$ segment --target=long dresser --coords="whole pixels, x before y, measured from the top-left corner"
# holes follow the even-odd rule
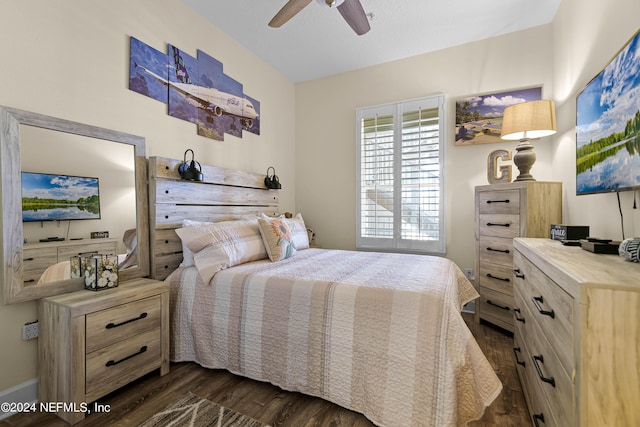
[[[37,284],[42,275],[48,267],[63,261],[69,261],[70,257],[76,255],[83,253],[94,252],[102,254],[116,254],[118,239],[112,238],[101,239],[73,240],[32,243],[28,243],[24,245],[23,254],[23,279],[25,285],[33,285]]]
[[[476,249],[476,287],[481,296],[476,307],[476,321],[482,319],[512,332],[514,331],[513,316],[514,297],[513,288],[513,237],[548,237],[550,233],[550,224],[562,222],[562,184],[558,182],[527,181],[501,184],[479,186],[475,188]]]
[[[594,254],[577,247],[568,247],[549,239],[514,239],[515,313],[514,356],[533,425],[548,427],[583,426],[603,427],[608,426],[640,426],[640,264],[627,262],[617,255]]]

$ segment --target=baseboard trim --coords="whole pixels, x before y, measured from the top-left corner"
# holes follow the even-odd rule
[[[15,403],[38,403],[38,379],[35,378],[0,392],[0,402]],[[13,412],[6,412],[0,411],[0,420],[4,419],[14,414]]]

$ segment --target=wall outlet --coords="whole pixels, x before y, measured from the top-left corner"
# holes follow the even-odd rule
[[[37,320],[36,321],[29,323],[25,324],[22,329],[22,339],[25,340],[29,340],[33,339],[38,338],[39,328],[39,324]]]
[[[466,276],[469,281],[470,279],[470,281],[474,279],[474,272],[472,268],[466,268],[464,271]]]

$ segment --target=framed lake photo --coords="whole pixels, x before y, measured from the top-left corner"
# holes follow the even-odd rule
[[[613,58],[599,74],[593,78],[576,97],[576,195],[640,189],[640,29]]]
[[[461,146],[477,144],[485,144],[503,142],[500,138],[504,109],[511,105],[541,99],[542,87],[535,87],[463,98],[456,100],[456,114],[455,145]]]

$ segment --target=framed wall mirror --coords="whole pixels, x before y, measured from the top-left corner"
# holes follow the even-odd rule
[[[0,157],[2,220],[3,299],[6,304],[32,300],[84,288],[82,279],[71,279],[69,272],[69,258],[80,253],[110,253],[118,255],[120,281],[149,275],[149,240],[145,138],[120,132],[6,107],[0,107]]]

